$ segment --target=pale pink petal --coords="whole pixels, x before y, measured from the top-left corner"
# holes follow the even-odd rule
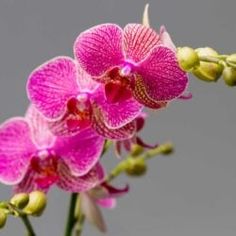
[[[69,166],[70,170],[73,175],[80,176],[84,175],[97,163],[100,158],[101,154],[103,150],[104,142],[104,138],[100,136],[91,129],[87,129],[81,132],[76,135],[68,137],[58,137],[54,145],[54,149],[57,154],[62,157],[65,163]]]
[[[114,198],[104,198],[100,199],[96,199],[96,203],[102,207],[105,208],[112,209],[116,207],[117,203],[116,199]]]
[[[101,212],[96,203],[95,199],[92,198],[89,194],[85,193],[84,193],[82,194],[81,195],[81,208],[87,220],[98,228],[101,232],[105,233],[106,231],[106,225]]]
[[[66,109],[66,104],[68,100],[72,97],[76,96],[78,91],[77,76],[77,68],[75,62],[71,58],[67,57],[57,57],[47,62],[36,69],[32,72],[29,78],[27,86],[28,96],[31,101],[36,108],[41,112],[48,118],[52,119],[56,119],[62,116]]]
[[[137,63],[138,62],[142,61],[150,52],[153,48],[159,44],[160,44],[160,39],[158,34],[152,29],[146,26],[139,24],[128,24],[124,29],[124,51],[125,49],[127,59],[128,59]]]
[[[31,138],[30,128],[27,121],[22,118],[13,118],[3,123],[0,127],[0,182],[6,184],[13,185],[19,183],[23,178],[26,173],[28,167],[30,163],[32,156],[36,150]]]
[[[58,187],[59,187],[66,191],[73,192],[83,192],[88,191],[93,188],[101,182],[104,177],[104,173],[102,168],[100,164],[98,164],[91,170],[85,175],[80,177],[72,175],[68,166],[62,161],[61,161],[58,166],[58,171],[59,179],[57,183]]]
[[[137,68],[139,76],[141,75],[146,92],[149,97],[155,101],[168,101],[178,97],[183,93],[187,86],[188,82],[188,78],[186,73],[180,69],[179,65],[177,61],[175,53],[167,47],[160,46],[153,49],[149,56],[142,62],[141,62]]]
[[[135,122],[131,122],[127,124],[120,128],[114,129],[108,128],[104,122],[104,118],[101,109],[94,104],[93,107],[93,115],[92,126],[95,131],[100,135],[106,138],[114,140],[122,140],[127,139],[133,136],[136,130],[136,126]]]
[[[143,106],[134,99],[133,98],[118,102],[114,103],[109,103],[105,96],[105,92],[102,86],[101,89],[96,92],[93,97],[94,100],[101,111],[101,112],[103,116],[104,122],[107,127],[113,129],[118,129],[134,120],[141,112],[143,108]]]
[[[33,105],[30,105],[28,109],[26,114],[26,118],[28,121],[31,128],[32,138],[34,142],[38,148],[49,148],[53,146],[55,139],[55,137],[49,129],[48,120],[40,113],[38,111]]]
[[[78,83],[80,88],[82,92],[93,92],[99,85],[99,83],[92,79],[92,77],[86,72],[82,68],[79,64],[78,66]]]
[[[75,58],[77,58],[82,67],[86,70],[86,72],[93,76],[100,76],[113,67],[119,65],[123,62],[124,58],[122,50],[122,29],[118,25],[112,24],[103,24],[94,27],[80,34],[75,42],[74,46],[74,50]]]
[[[163,45],[169,48],[175,52],[176,52],[176,47],[171,38],[169,34],[166,30],[164,26],[161,26],[160,31],[160,40]]]

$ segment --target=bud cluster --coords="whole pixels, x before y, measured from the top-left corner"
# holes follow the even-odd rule
[[[236,54],[228,55],[230,56],[217,54],[218,52],[211,48],[207,47],[195,49],[188,47],[181,47],[183,48],[178,48],[177,55],[180,67],[185,71],[191,72],[194,75],[199,79],[208,82],[214,82],[218,81],[218,79],[222,77],[226,85],[231,86],[236,86]]]
[[[40,216],[43,212],[45,208],[47,203],[47,199],[45,194],[43,192],[39,191],[34,191],[28,194],[26,193],[19,193],[14,195],[10,200],[11,201],[6,201],[0,202],[0,229],[4,227],[6,223],[8,215],[12,215],[16,217],[23,217],[27,215],[36,216]]]

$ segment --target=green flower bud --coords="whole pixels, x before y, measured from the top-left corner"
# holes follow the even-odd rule
[[[225,67],[223,73],[223,78],[226,84],[231,87],[236,86],[236,69],[231,67]]]
[[[29,200],[29,195],[25,193],[19,193],[15,195],[11,198],[10,203],[17,207],[17,208],[22,209],[28,204]]]
[[[192,48],[188,47],[182,47],[184,48],[179,48],[177,52],[177,57],[180,67],[185,71],[189,71],[193,68],[199,65],[200,61],[197,53]]]
[[[7,215],[3,209],[0,209],[0,229],[4,227],[6,223],[7,219]]]
[[[166,143],[166,144],[162,146],[162,151],[160,152],[164,155],[169,155],[174,152],[174,149],[173,144],[169,143]]]
[[[133,144],[131,148],[131,150],[130,155],[135,157],[143,153],[144,149],[143,147],[137,144]]]
[[[126,174],[130,176],[137,176],[135,177],[141,176],[145,174],[147,170],[147,166],[144,159],[138,158],[137,159],[133,158],[132,160],[131,158],[126,168],[125,169]]]
[[[8,206],[7,202],[3,201],[4,202],[0,202],[0,209],[3,208],[1,209],[6,209]]]
[[[45,208],[47,203],[47,199],[45,194],[43,192],[39,191],[34,191],[29,194],[29,202],[25,208],[22,210],[27,214],[29,214],[35,216],[40,216],[43,212]]]
[[[236,54],[231,54],[233,55],[228,56],[226,59],[227,64],[235,68],[236,68]]]
[[[218,80],[221,76],[223,71],[223,65],[216,63],[211,62],[207,62],[201,61],[199,66],[198,67],[193,69],[192,72],[196,77],[204,81],[209,82],[214,82]],[[213,56],[218,56],[218,53],[214,50],[210,48],[206,47],[207,48],[200,48],[196,50],[197,53],[199,57],[210,56],[215,57]]]

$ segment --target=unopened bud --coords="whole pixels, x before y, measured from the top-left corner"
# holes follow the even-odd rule
[[[226,84],[231,87],[236,86],[236,69],[231,67],[225,67],[223,73],[223,78]]]
[[[174,149],[173,144],[169,143],[164,144],[166,145],[162,145],[161,149],[162,147],[161,153],[164,155],[168,155],[172,153],[173,153]]]
[[[126,174],[130,176],[137,176],[135,177],[141,176],[145,174],[147,170],[147,166],[144,159],[136,158],[138,159],[132,158],[134,159],[130,159],[129,163],[125,170]]]
[[[7,215],[5,211],[2,209],[0,209],[0,229],[4,227],[6,223],[7,219]]]
[[[135,157],[143,153],[144,149],[143,147],[137,144],[133,144],[131,148],[131,150],[130,155]]]
[[[6,209],[8,206],[7,202],[0,202],[0,209],[3,208],[1,209]]]
[[[195,52],[195,50],[189,47],[182,47],[184,48],[179,48],[177,52],[177,56],[180,67],[185,71],[189,71],[193,68],[199,65],[200,61],[197,52]]]
[[[29,202],[25,208],[22,210],[27,214],[29,214],[35,216],[40,216],[43,212],[45,208],[47,203],[47,199],[45,194],[43,192],[39,191],[34,191],[29,194]]]
[[[197,68],[193,69],[192,73],[198,78],[204,81],[209,82],[214,82],[218,80],[221,76],[224,68],[222,64],[211,62],[207,62],[201,61],[199,66]],[[206,47],[204,48],[198,48],[196,51],[199,57],[211,57],[218,56],[218,53],[214,50],[211,48]]]
[[[11,198],[10,203],[17,207],[17,208],[22,209],[28,204],[29,200],[29,195],[25,193],[19,193],[15,195]]]
[[[227,57],[226,60],[227,64],[235,68],[236,68],[236,53],[234,54],[233,54]]]

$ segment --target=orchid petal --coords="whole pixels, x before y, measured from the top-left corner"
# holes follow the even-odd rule
[[[64,161],[70,169],[71,173],[76,176],[80,176],[84,175],[90,171],[93,166],[97,163],[100,157],[103,150],[104,142],[104,138],[95,133],[92,129],[87,129],[81,132],[76,135],[68,137],[58,137],[55,143],[54,148],[56,153],[63,158]]]
[[[107,100],[103,89],[98,90],[93,97],[93,98],[99,108],[100,109],[104,119],[104,122],[108,128],[114,129],[118,129],[134,120],[141,112],[143,108],[143,106],[134,99],[133,98],[118,102],[114,103],[109,103]]]
[[[108,128],[104,122],[104,118],[101,109],[99,108],[94,104],[93,107],[93,115],[92,126],[95,131],[100,135],[106,138],[114,140],[120,140],[127,139],[133,136],[135,132],[136,128],[135,122],[131,122],[127,124],[120,128],[114,129],[112,129]]]
[[[19,183],[23,178],[26,173],[28,167],[30,163],[32,156],[36,149],[31,139],[31,133],[30,128],[26,120],[22,118],[12,118],[1,125],[0,130],[0,182],[6,184],[13,185]]]
[[[46,117],[52,119],[56,119],[60,117],[65,113],[67,100],[72,97],[77,95],[78,90],[77,77],[77,70],[75,62],[71,58],[67,57],[57,57],[47,62],[36,69],[32,73],[29,77],[27,86],[28,96],[31,101],[39,111],[43,113]]]
[[[173,51],[176,52],[176,50],[177,50],[175,45],[172,40],[169,34],[166,30],[164,26],[161,26],[160,31],[160,39],[163,45],[169,48]]]
[[[139,74],[142,78],[142,82],[146,92],[149,97],[155,101],[168,101],[178,97],[183,93],[186,88],[188,84],[188,78],[186,73],[180,69],[177,60],[175,53],[166,47],[160,46],[155,48],[154,48],[150,54],[145,60],[141,62],[137,68]]]
[[[159,44],[160,44],[160,39],[158,34],[152,29],[146,26],[139,24],[128,24],[124,29],[124,51],[125,49],[127,59],[128,59],[135,62],[136,63],[142,61],[150,52],[153,48]]]
[[[117,203],[116,199],[114,198],[103,198],[101,199],[96,199],[96,204],[97,204],[104,208],[110,209],[114,209],[116,207]]]
[[[73,192],[83,192],[88,191],[98,185],[104,177],[104,173],[102,168],[100,164],[98,164],[91,170],[85,175],[79,177],[77,176],[72,175],[68,166],[62,161],[60,161],[58,167],[58,171],[59,179],[57,183],[58,187],[66,191]]]
[[[48,122],[36,108],[32,105],[30,105],[26,113],[26,118],[28,121],[31,128],[32,138],[32,139],[37,147],[42,149],[43,148],[49,148],[53,146],[55,140],[55,136],[53,135],[49,129]]]
[[[118,65],[123,62],[124,58],[122,51],[122,29],[118,25],[112,24],[103,24],[94,27],[80,34],[75,42],[74,47],[74,52],[75,56],[79,62],[86,72],[93,76],[100,76],[113,67]]]

